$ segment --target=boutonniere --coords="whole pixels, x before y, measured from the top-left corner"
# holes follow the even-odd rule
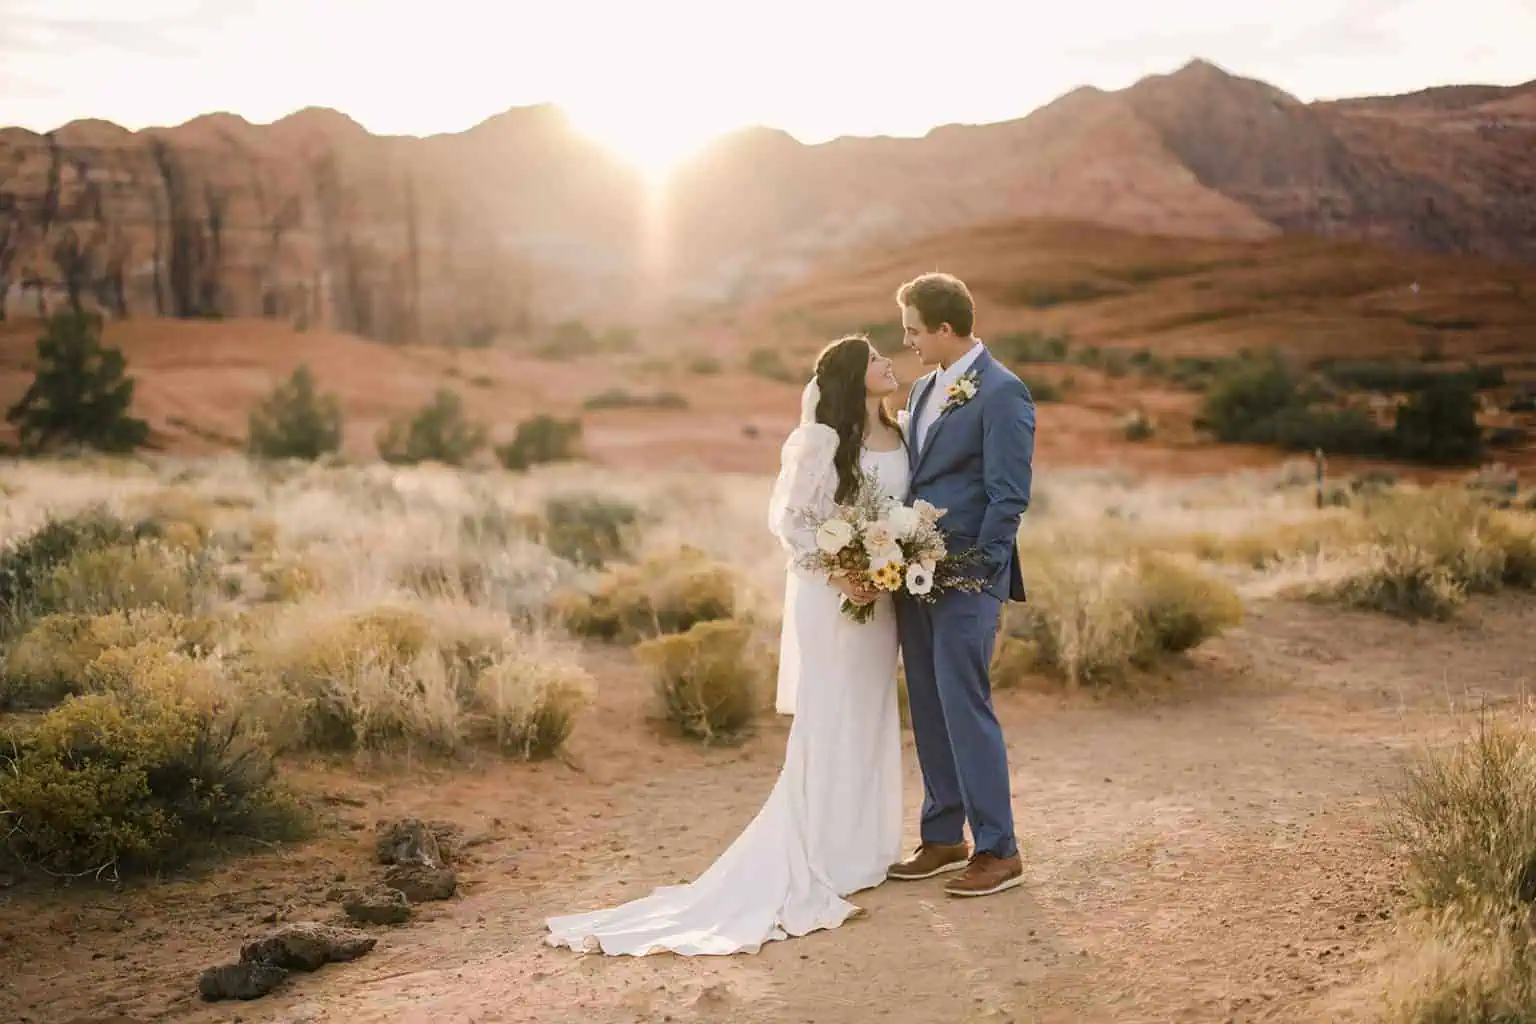
[[[946,412],[964,405],[974,398],[978,391],[979,385],[977,372],[973,370],[964,374],[957,380],[946,388],[945,402],[941,411]]]

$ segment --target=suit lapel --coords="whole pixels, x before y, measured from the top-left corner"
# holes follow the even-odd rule
[[[962,406],[949,406],[941,410],[928,432],[926,440],[919,438],[921,442],[911,474],[914,479],[930,451],[938,439],[939,432],[951,414],[957,411]],[[975,374],[978,389],[978,393],[986,372],[992,362],[988,350],[983,348],[966,372]],[[929,384],[928,391],[933,391],[939,375],[934,374]],[[933,400],[925,392],[924,400]]]

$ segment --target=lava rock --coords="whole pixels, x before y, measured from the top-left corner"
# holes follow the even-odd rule
[[[436,836],[431,828],[419,819],[408,818],[381,826],[376,842],[376,856],[379,864],[417,866],[432,869],[442,868],[445,861]]]
[[[377,938],[353,929],[339,928],[311,922],[287,924],[263,938],[246,944],[241,948],[241,960],[248,962],[266,962],[288,970],[315,971],[325,964],[352,961],[371,951],[377,943]]]
[[[198,984],[199,992],[204,1001],[251,1000],[263,997],[281,985],[287,979],[288,971],[275,964],[263,961],[242,961],[236,963],[212,967],[202,972]]]
[[[411,917],[411,906],[406,894],[397,889],[385,886],[371,886],[366,889],[348,895],[342,902],[343,910],[352,921],[361,924],[389,925],[406,923]]]
[[[401,891],[411,903],[417,903],[450,899],[456,893],[457,877],[453,870],[445,868],[435,869],[409,865],[397,865],[390,868],[385,877],[385,883],[388,887]]]

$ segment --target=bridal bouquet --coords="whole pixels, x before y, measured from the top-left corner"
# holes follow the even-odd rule
[[[946,512],[921,499],[909,507],[879,493],[867,482],[851,502],[837,507],[829,517],[809,520],[814,529],[816,550],[799,561],[801,567],[813,572],[863,583],[887,594],[900,594],[930,603],[948,589],[978,591],[983,582],[961,571],[973,558],[973,553],[949,554],[944,537],[936,525]],[[874,604],[857,605],[845,597],[841,603],[841,611],[857,622],[868,622],[874,614]]]

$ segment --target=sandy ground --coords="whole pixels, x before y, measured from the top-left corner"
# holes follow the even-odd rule
[[[648,716],[648,695],[625,652],[598,654],[604,691],[562,761],[530,766],[490,762],[453,772],[401,766],[364,775],[316,764],[299,771],[336,820],[315,842],[230,863],[198,879],[136,884],[116,893],[94,886],[0,890],[0,1020],[24,1022],[590,1022],[695,1021],[925,1024],[982,1021],[1342,1021],[1371,1019],[1403,894],[1399,869],[1378,833],[1380,799],[1415,746],[1465,724],[1468,708],[1521,699],[1535,668],[1536,601],[1508,599],[1474,604],[1459,625],[1414,625],[1301,605],[1258,602],[1244,626],[1121,697],[1011,690],[998,696],[1010,746],[1027,885],[979,902],[946,900],[938,882],[887,885],[859,898],[868,913],[835,931],[770,945],[758,956],[705,960],[588,958],[542,946],[542,917],[626,899],[699,873],[755,813],[779,766],[788,720],[773,719],[742,747],[705,749],[668,737]],[[373,822],[406,813],[456,821],[472,843],[455,900],[427,906],[409,926],[380,929],[380,946],[361,962],[324,968],[258,1003],[205,1005],[195,997],[195,975],[277,920],[340,919],[330,889],[369,878]],[[907,781],[915,815],[918,780],[909,742]]]

